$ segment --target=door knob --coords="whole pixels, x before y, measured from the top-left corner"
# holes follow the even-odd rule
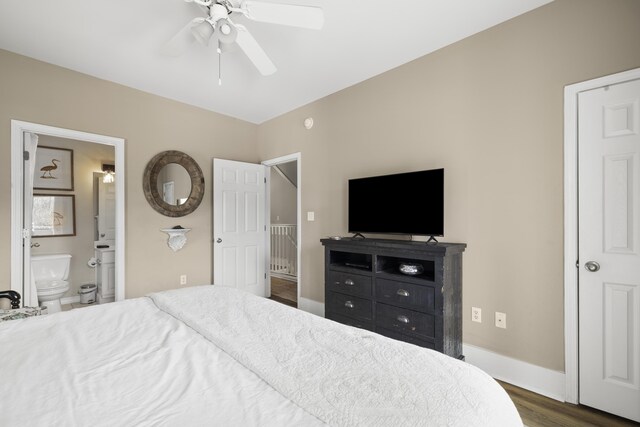
[[[216,241],[217,243],[221,243],[222,241],[221,237],[220,239],[219,237]]]
[[[595,261],[589,261],[585,263],[585,269],[586,269],[591,272],[597,272],[600,268],[600,264]]]

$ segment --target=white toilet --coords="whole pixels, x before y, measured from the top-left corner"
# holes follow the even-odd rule
[[[33,255],[31,258],[31,276],[37,290],[37,294],[40,305],[47,307],[48,313],[52,313],[61,311],[61,307],[60,298],[69,290],[70,286],[67,280],[69,275],[71,254],[52,254],[50,255]]]

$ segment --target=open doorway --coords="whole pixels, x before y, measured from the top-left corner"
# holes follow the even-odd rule
[[[268,176],[269,176],[267,216],[269,221],[268,231],[269,235],[269,291],[267,295],[274,300],[293,307],[298,307],[300,294],[299,280],[300,232],[300,155],[299,153],[267,161],[262,163],[269,167]]]
[[[122,171],[124,164],[124,140],[116,138],[12,120],[12,245],[11,288],[21,294],[23,306],[46,306],[48,313],[80,307],[100,301],[101,303],[124,299],[124,175]],[[38,280],[38,276],[47,276],[46,280]]]

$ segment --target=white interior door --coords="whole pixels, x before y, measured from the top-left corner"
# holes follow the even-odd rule
[[[584,92],[579,95],[578,103],[579,199],[579,384],[580,403],[640,422],[640,103],[640,81],[636,80]]]
[[[33,188],[35,164],[35,158],[38,141],[38,135],[24,131],[23,138],[23,146],[24,152],[28,154],[23,157],[23,220],[22,224],[23,236],[23,242],[22,299],[23,306],[37,307],[39,305],[37,295],[37,291],[31,282],[31,243],[33,196]]]
[[[265,175],[266,167],[262,165],[219,159],[213,159],[214,246],[214,284],[233,287],[266,297],[266,260],[265,256],[266,240],[265,209]]]
[[[115,241],[116,231],[115,219],[116,209],[116,188],[115,183],[104,183],[102,179],[98,179],[98,236],[100,241]]]

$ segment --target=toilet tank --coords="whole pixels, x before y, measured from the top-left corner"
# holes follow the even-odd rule
[[[48,255],[32,255],[31,258],[32,278],[37,282],[43,281],[64,280],[68,279],[71,255],[69,254],[52,254]]]

